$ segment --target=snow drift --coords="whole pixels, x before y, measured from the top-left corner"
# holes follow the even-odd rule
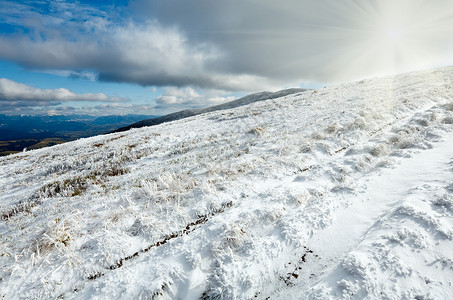
[[[197,299],[333,299],[426,299],[453,298],[453,67],[436,70],[368,80],[293,94],[232,109],[211,112],[164,124],[80,140],[62,145],[0,158],[0,265],[0,296],[7,299],[54,298],[75,299]]]

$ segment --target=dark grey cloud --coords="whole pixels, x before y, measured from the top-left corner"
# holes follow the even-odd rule
[[[312,0],[286,0],[282,1],[264,0],[241,0],[219,1],[201,0],[183,1],[175,5],[174,1],[158,0],[133,0],[132,5],[140,14],[158,18],[165,25],[182,27],[191,41],[208,41],[223,51],[225,56],[209,65],[215,70],[237,74],[252,74],[279,81],[295,81],[314,80],[323,82],[356,78],[381,73],[453,63],[450,53],[453,45],[453,36],[449,32],[453,25],[453,2],[445,0],[434,1],[418,0],[405,0],[397,1],[385,0],[345,1],[331,0],[320,1]],[[392,30],[401,31],[395,41],[389,41]]]
[[[349,80],[372,75],[448,64],[452,63],[453,37],[450,31],[453,26],[453,2],[446,0],[431,1],[423,0],[363,0],[324,1],[306,0],[235,0],[223,1],[201,0],[174,1],[162,0],[132,0],[129,8],[104,10],[74,2],[56,1],[44,1],[45,10],[12,1],[3,1],[0,5],[0,21],[17,27],[14,33],[0,35],[0,58],[11,60],[32,69],[59,72],[105,81],[137,83],[146,86],[193,86],[209,89],[252,91],[270,89],[312,81],[327,82]]]

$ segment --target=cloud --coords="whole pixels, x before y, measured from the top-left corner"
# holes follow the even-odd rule
[[[59,71],[63,74],[106,81],[135,83],[146,86],[200,87],[198,88],[237,91],[257,91],[308,82],[330,82],[350,80],[364,77],[449,64],[453,63],[453,37],[449,29],[453,27],[453,2],[446,0],[431,1],[425,0],[377,0],[356,1],[352,0],[287,0],[280,2],[269,0],[233,0],[227,1],[193,0],[175,2],[166,0],[130,0],[130,7],[95,7],[73,1],[51,1],[36,5],[4,1],[0,5],[0,21],[13,27],[12,33],[0,35],[0,58],[11,60],[32,69]]]
[[[65,88],[51,89],[43,89],[37,88],[10,80],[6,78],[0,78],[0,101],[4,102],[7,101],[11,101],[14,103],[24,103],[31,104],[36,103],[36,105],[44,105],[41,103],[47,103],[67,101],[87,101],[110,102],[127,101],[126,99],[117,97],[111,97],[101,93],[97,93],[77,94]]]
[[[6,21],[14,25],[27,28],[28,34],[21,31],[8,35],[0,36],[0,57],[20,64],[34,70],[45,70],[54,74],[95,78],[102,81],[135,83],[145,86],[195,86],[203,88],[234,90],[259,90],[277,86],[274,81],[257,74],[231,72],[220,68],[219,61],[224,60],[224,52],[208,40],[204,41],[189,40],[179,25],[164,25],[156,18],[141,20],[130,19],[124,21],[112,11],[107,15],[95,9],[84,9],[83,4],[75,7],[61,1],[48,3],[51,9],[39,13],[39,9],[6,1],[4,12],[9,14]],[[8,3],[12,8],[8,10]],[[24,22],[19,24],[18,19]]]
[[[51,70],[53,69],[48,70],[44,69],[45,70],[37,70],[37,72],[41,73],[45,73],[54,75],[76,79],[82,79],[94,82],[98,79],[98,77],[97,73],[89,71],[82,71],[62,70]]]
[[[163,112],[156,110],[155,105],[143,104],[135,104],[129,103],[131,104],[115,103],[105,103],[107,104],[102,104],[92,107],[82,107],[81,109],[84,113],[94,115],[112,115],[135,114],[159,115]]]
[[[353,79],[357,77],[442,65],[453,63],[450,53],[453,49],[453,36],[448,29],[453,27],[453,2],[446,0],[433,1],[423,0],[416,1],[408,0],[395,1],[387,0],[344,1],[332,0],[321,1],[311,0],[288,0],[277,2],[272,0],[248,1],[237,0],[225,1],[195,0],[180,2],[176,10],[172,1],[160,0],[151,1],[143,0],[136,0],[131,2],[136,12],[148,17],[155,16],[165,25],[179,25],[192,41],[208,41],[223,51],[224,57],[216,62],[216,67],[223,72],[238,74],[251,74],[279,82],[290,81],[314,80],[322,82]],[[400,31],[400,36],[394,41],[382,37],[382,31]]]
[[[162,95],[156,98],[157,108],[165,108],[175,106],[190,108],[199,107],[218,104],[233,100],[236,98],[232,96],[225,96],[226,92],[224,91],[212,90],[208,90],[201,93],[190,87],[181,88],[171,87],[167,87]]]

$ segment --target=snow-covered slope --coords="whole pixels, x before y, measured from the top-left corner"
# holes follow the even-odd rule
[[[0,266],[0,296],[6,299],[54,298],[75,299],[149,299],[154,298],[201,299],[452,299],[453,293],[453,67],[437,70],[363,81],[290,95],[229,110],[213,112],[161,125],[81,140],[48,148],[0,158]]]

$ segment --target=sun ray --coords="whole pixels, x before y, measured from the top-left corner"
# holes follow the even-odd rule
[[[445,39],[446,33],[453,29],[453,12],[442,8],[442,0],[435,4],[425,0],[404,0],[396,1],[383,0],[379,1],[349,1],[340,5],[331,1],[327,3],[334,6],[336,14],[331,16],[333,21],[327,22],[321,22],[314,16],[305,16],[305,21],[314,25],[308,27],[311,32],[308,36],[306,32],[300,33],[305,37],[313,37],[309,42],[318,44],[318,48],[322,48],[323,44],[331,45],[333,41],[338,41],[337,46],[330,49],[326,47],[314,57],[326,57],[326,67],[337,72],[331,76],[338,81],[354,78],[358,79],[364,76],[375,76],[391,74],[434,67],[453,62],[453,56],[448,54],[453,50],[451,39]],[[449,62],[445,62],[445,57],[452,57]],[[323,21],[327,17],[323,15]]]

